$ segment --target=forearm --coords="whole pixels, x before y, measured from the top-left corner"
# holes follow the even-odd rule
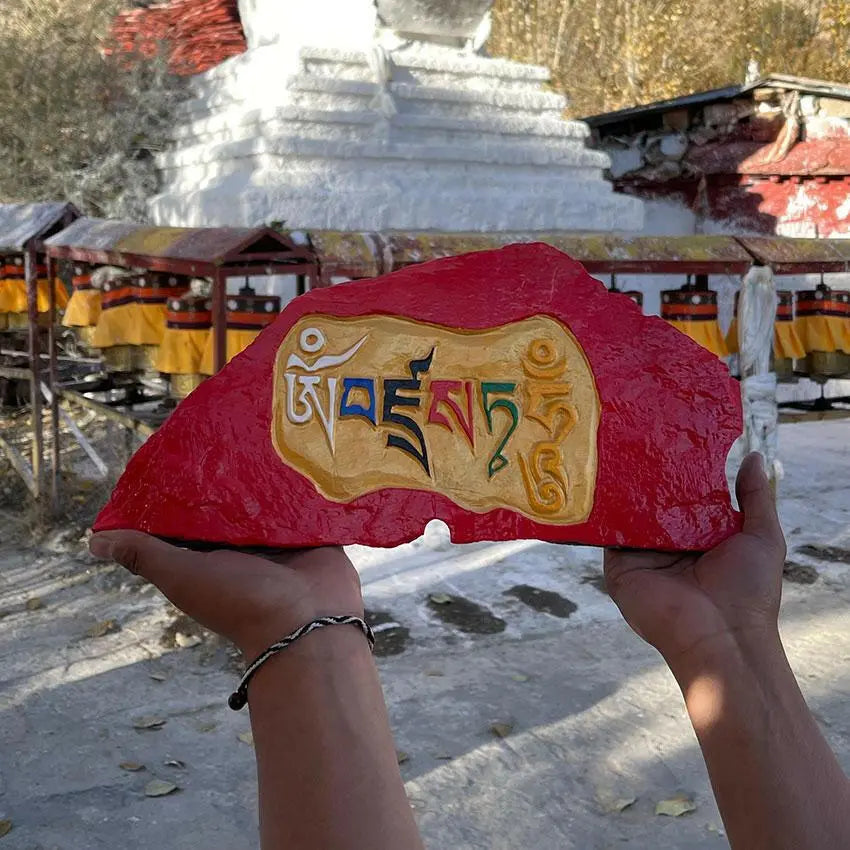
[[[705,758],[714,791],[733,848],[744,850],[830,850],[850,846],[850,785],[805,703],[776,633],[726,639],[708,648],[698,648],[686,658],[670,662],[684,695],[689,713]]]
[[[350,626],[335,626],[314,632],[268,661],[256,674],[249,687],[249,705],[257,755],[260,796],[260,824],[263,850],[297,850],[307,848],[414,850],[422,847],[401,779],[377,671],[363,635]]]

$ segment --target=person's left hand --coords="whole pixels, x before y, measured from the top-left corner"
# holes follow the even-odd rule
[[[363,605],[358,574],[341,548],[323,548],[295,550],[269,558],[228,550],[203,553],[177,547],[144,533],[135,531],[110,531],[96,534],[90,540],[90,550],[95,556],[113,560],[156,585],[173,604],[204,626],[233,641],[250,660],[276,641],[313,619],[327,615],[363,616]]]

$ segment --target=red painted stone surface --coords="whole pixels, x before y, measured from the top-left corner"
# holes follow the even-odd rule
[[[181,404],[162,428],[135,454],[95,525],[95,530],[135,528],[167,538],[242,546],[280,547],[354,543],[388,546],[412,540],[433,517],[447,522],[455,542],[522,538],[673,550],[702,550],[716,545],[740,528],[740,516],[731,507],[724,471],[728,449],[741,430],[740,392],[722,362],[660,319],[644,316],[627,296],[610,294],[577,263],[548,245],[520,245],[431,262],[380,278],[314,291],[292,302],[256,342]],[[595,500],[588,520],[571,525],[540,524],[513,510],[466,511],[439,494],[388,488],[345,503],[328,501],[318,493],[312,482],[283,463],[270,440],[274,357],[288,330],[303,316],[313,313],[352,317],[379,312],[452,327],[487,328],[545,313],[567,324],[582,347],[593,372],[601,404]]]

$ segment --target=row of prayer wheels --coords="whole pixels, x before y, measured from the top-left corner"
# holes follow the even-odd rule
[[[0,257],[0,330],[13,330],[27,328],[29,323],[24,258],[20,255]],[[36,268],[37,281],[36,296],[38,317],[41,324],[47,324],[49,320],[50,285],[47,279],[47,268],[40,263]],[[64,310],[68,301],[68,295],[60,280],[53,281],[55,296],[55,305],[57,310]]]
[[[214,344],[209,281],[154,272],[130,273],[120,269],[91,267],[78,263],[72,279],[73,290],[62,323],[74,329],[83,344],[101,352],[108,370],[114,372],[156,371],[169,376],[172,395],[182,399],[206,377],[214,373]],[[250,344],[262,330],[276,318],[281,308],[279,296],[259,296],[248,285],[237,295],[227,296],[226,360],[230,360]]]
[[[795,373],[818,378],[835,378],[850,373],[850,291],[833,290],[821,283],[816,289],[796,292],[779,291],[773,342],[774,368],[780,379],[790,380]],[[738,295],[735,301],[735,316],[727,334],[723,336],[718,323],[717,293],[707,288],[688,283],[679,290],[666,290],[661,293],[661,317],[720,358],[739,353],[737,331]]]

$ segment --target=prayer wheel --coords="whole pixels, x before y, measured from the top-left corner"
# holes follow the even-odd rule
[[[4,259],[3,271],[2,293],[0,293],[0,311],[6,314],[6,326],[10,329],[21,329],[29,325],[27,299],[27,290],[24,260],[22,256],[11,256]],[[47,279],[47,270],[45,264],[38,264],[36,268],[36,302],[39,325],[45,326],[50,322],[49,311],[50,285]],[[53,282],[55,293],[55,304],[57,312],[64,309],[69,298],[64,286],[57,278]]]
[[[86,347],[93,348],[92,341],[101,311],[101,304],[102,294],[94,285],[92,281],[92,268],[89,264],[79,263],[74,265],[72,281],[72,293],[65,310],[62,323],[66,327],[73,328],[78,338]]]
[[[178,298],[172,298],[167,301],[166,326],[155,364],[157,371],[168,375],[170,380],[170,392],[173,397],[182,399],[194,390],[206,377],[201,372],[201,363],[212,323],[211,300],[208,296],[187,293]]]
[[[718,323],[717,295],[714,291],[696,286],[689,282],[679,290],[666,290],[661,292],[661,317],[669,323],[720,358],[724,358],[730,354]]]
[[[135,347],[133,354],[133,366],[136,371],[155,371],[159,345],[162,341],[166,327],[167,303],[169,299],[177,298],[186,292],[189,282],[187,278],[171,274],[150,272],[134,276],[133,287],[137,306],[129,340]]]
[[[611,286],[608,292],[624,295],[634,301],[642,311],[643,305],[643,295],[641,291],[634,290],[622,291],[617,285],[617,279],[615,274],[611,274]]]
[[[22,257],[7,256],[0,259],[2,263],[2,280],[0,280],[0,315],[3,329],[26,327],[27,323],[27,294]]]
[[[804,349],[795,329],[793,309],[794,293],[790,291],[777,291],[778,300],[775,320],[772,358],[773,368],[779,381],[792,381],[794,374],[794,361],[804,356]],[[727,347],[731,354],[739,354],[738,327],[739,292],[735,294],[734,313],[726,338]]]
[[[831,378],[850,373],[850,291],[834,290],[821,283],[815,290],[797,291],[795,327],[806,356],[798,365],[798,370],[811,377]]]
[[[236,295],[227,297],[226,363],[250,345],[263,329],[272,323],[277,317],[281,308],[280,297],[271,295],[257,295],[251,287],[246,286]],[[210,330],[202,359],[201,372],[207,375],[214,374],[214,331]]]
[[[91,340],[93,347],[101,349],[107,369],[114,372],[129,372],[134,370],[134,355],[131,340],[137,307],[132,281],[129,273],[120,275],[116,274],[104,282],[101,303],[101,312]]]

